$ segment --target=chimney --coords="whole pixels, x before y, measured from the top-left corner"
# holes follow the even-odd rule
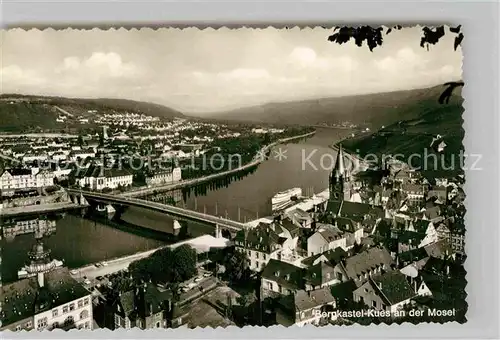
[[[40,273],[38,273],[37,276],[39,287],[44,287],[44,273],[42,272]]]

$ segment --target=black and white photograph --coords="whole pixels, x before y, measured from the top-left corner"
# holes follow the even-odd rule
[[[483,157],[464,151],[462,53],[463,29],[458,25],[417,25],[240,28],[28,29],[12,28],[2,30],[0,74],[0,331],[98,330],[293,326],[339,327],[353,325],[467,322],[466,273],[465,171],[481,170]]]

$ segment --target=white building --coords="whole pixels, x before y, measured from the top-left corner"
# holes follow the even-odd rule
[[[67,268],[60,268],[44,273],[40,273],[36,276],[16,281],[0,287],[2,299],[2,323],[0,327],[0,331],[7,330],[15,331],[26,330],[51,330],[56,328],[67,329],[75,328],[91,330],[93,328],[92,297],[90,292],[74,279],[70,275]]]
[[[54,173],[50,171],[45,170],[41,170],[37,168],[25,169],[15,168],[17,169],[13,169],[5,170],[0,176],[0,190],[5,191],[9,191],[22,189],[39,188],[46,187],[54,185]]]
[[[347,250],[347,238],[344,232],[343,232],[338,228],[332,225],[322,225],[320,224],[317,231],[307,239],[307,247],[308,257],[312,256],[340,247],[345,250]]]
[[[80,187],[88,187],[93,190],[111,189],[115,189],[119,187],[126,187],[132,185],[133,181],[133,175],[127,171],[123,169],[104,169],[103,167],[95,166],[91,166],[87,169],[82,169],[79,171],[83,171],[83,174],[77,174],[77,182]]]
[[[161,185],[174,183],[180,181],[182,177],[181,167],[176,167],[156,172],[151,175],[146,177],[146,184],[149,186]]]

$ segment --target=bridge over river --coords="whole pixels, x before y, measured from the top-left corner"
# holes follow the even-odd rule
[[[220,235],[221,230],[227,230],[233,233],[246,228],[250,228],[246,224],[221,217],[177,207],[170,205],[129,197],[105,194],[73,189],[66,189],[70,195],[83,195],[86,199],[106,204],[126,206],[131,206],[148,209],[164,213],[177,218],[191,220],[191,221],[214,225],[216,228],[216,235]]]

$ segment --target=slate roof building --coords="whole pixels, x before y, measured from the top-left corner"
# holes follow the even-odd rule
[[[335,300],[330,291],[329,287],[325,287],[314,291],[309,291],[299,290],[289,295],[279,298],[276,316],[276,321],[283,326],[293,326],[291,325],[303,326],[308,324],[315,325],[319,325],[322,321],[327,322],[335,319],[334,314],[330,314],[330,316],[325,317],[321,314],[324,312],[333,312],[336,306]]]
[[[35,277],[26,278],[3,286],[1,288],[0,330],[33,330],[40,330],[60,328],[64,329],[77,328],[92,329],[93,325],[91,293],[71,277],[67,268],[59,268]]]
[[[374,276],[369,278],[366,282],[353,292],[354,301],[363,303],[370,308],[387,311],[394,313],[399,310],[405,305],[410,303],[410,300],[418,295],[408,282],[404,274],[398,271],[389,271],[389,272]]]
[[[115,328],[124,328],[129,329],[135,327],[142,329],[165,328],[169,327],[167,321],[172,310],[172,294],[169,290],[165,291],[160,291],[158,287],[150,283],[144,285],[120,294],[113,304]]]
[[[305,288],[304,279],[305,269],[275,259],[271,259],[264,268],[261,275],[261,297],[275,297],[281,295],[288,295],[294,292]]]

